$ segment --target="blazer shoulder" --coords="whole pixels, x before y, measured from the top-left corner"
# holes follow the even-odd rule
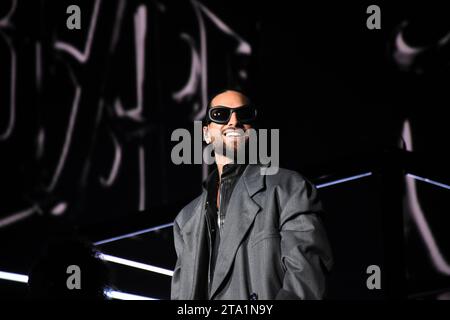
[[[201,193],[198,197],[194,199],[183,208],[178,214],[175,219],[175,223],[177,223],[181,230],[185,224],[193,217],[199,205],[201,205],[201,201],[203,197],[205,192]]]
[[[275,190],[279,194],[288,197],[295,194],[305,192],[306,197],[316,197],[317,193],[317,187],[310,180],[300,173],[296,171],[282,168],[279,168],[278,172],[273,175],[269,175],[265,176],[266,190]]]
[[[266,175],[266,181],[267,185],[272,186],[297,186],[307,184],[312,184],[309,180],[297,171],[281,168],[279,168],[277,173],[273,175]]]

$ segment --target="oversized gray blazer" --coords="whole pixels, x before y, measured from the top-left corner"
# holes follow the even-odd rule
[[[323,299],[326,288],[326,273],[330,270],[333,263],[329,243],[318,213],[322,212],[321,204],[317,197],[317,189],[297,172],[280,168],[276,175],[261,175],[260,165],[248,165],[234,188],[225,217],[211,290],[209,299],[228,299],[247,300],[252,296],[261,299]],[[205,205],[207,193],[204,189],[202,194],[185,207],[177,216],[174,223],[174,238],[177,260],[172,280],[171,299],[200,299],[207,285],[208,271],[204,267],[207,263],[208,251],[206,241]]]

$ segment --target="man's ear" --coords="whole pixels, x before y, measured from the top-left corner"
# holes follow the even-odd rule
[[[211,143],[211,139],[208,128],[206,127],[208,126],[204,126],[203,129],[203,133],[204,139],[207,144]]]

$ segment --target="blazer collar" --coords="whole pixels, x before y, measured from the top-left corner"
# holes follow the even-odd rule
[[[245,235],[251,226],[257,214],[260,210],[260,206],[252,197],[264,188],[265,179],[260,170],[261,166],[248,164],[233,191],[227,211],[224,226],[224,230],[219,247],[216,267],[215,269],[210,298],[213,298],[224,281],[232,266],[237,251]],[[190,240],[188,246],[191,250],[185,251],[183,255],[193,256],[193,259],[188,256],[184,257],[183,266],[185,270],[183,274],[184,281],[187,285],[184,299],[194,299],[202,288],[203,283],[201,279],[206,276],[201,267],[203,263],[202,259],[209,253],[205,249],[204,236],[207,231],[205,217],[205,205],[207,192],[204,189],[203,193],[194,209],[193,216],[185,225],[181,230]]]
[[[243,178],[249,196],[252,197],[259,191],[264,188],[265,176],[261,174],[261,170],[262,166],[260,165],[248,165],[246,169],[243,174]]]
[[[226,278],[232,266],[238,249],[241,243],[251,226],[257,214],[261,209],[257,202],[252,197],[264,187],[264,177],[260,173],[260,165],[248,165],[239,181],[234,188],[227,211],[224,225],[223,235],[221,239],[219,247],[216,267],[214,273],[210,299],[213,299],[215,295]]]

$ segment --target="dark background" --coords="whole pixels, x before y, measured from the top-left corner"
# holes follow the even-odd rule
[[[437,45],[450,31],[448,14],[443,6],[423,2],[413,5],[407,2],[310,3],[243,1],[51,1],[8,1],[0,3],[0,90],[0,270],[26,274],[49,238],[74,233],[84,236],[93,242],[172,222],[179,210],[201,192],[202,165],[174,165],[170,158],[172,148],[171,133],[177,128],[193,129],[193,120],[199,119],[209,96],[219,89],[231,87],[247,91],[258,107],[262,128],[280,128],[280,166],[298,171],[317,184],[372,171],[370,177],[320,189],[327,214],[326,223],[337,263],[330,279],[330,299],[435,298],[450,287],[449,273],[437,270],[408,205],[412,190],[407,188],[408,172],[450,185],[447,116],[450,53],[447,44]],[[105,253],[173,270],[175,258],[171,228],[98,246]],[[427,222],[444,259],[450,259],[448,231],[449,220],[448,189],[416,180],[415,190]],[[164,299],[170,295],[170,277],[123,266],[111,265],[115,275],[115,286],[122,291]],[[403,36],[410,46],[425,48],[412,64],[403,65],[394,58],[396,37],[404,23]],[[26,285],[0,279],[0,296],[22,298],[26,293]],[[371,264],[380,265],[382,274],[382,290],[368,290],[366,268]],[[381,30],[366,29],[366,7],[375,3],[381,7]],[[66,8],[73,3],[81,7],[82,30],[68,30]],[[83,60],[61,48],[68,45],[89,53]],[[412,147],[401,137],[405,120],[411,127]],[[193,86],[181,96],[192,72]],[[140,45],[143,59],[137,59]]]

